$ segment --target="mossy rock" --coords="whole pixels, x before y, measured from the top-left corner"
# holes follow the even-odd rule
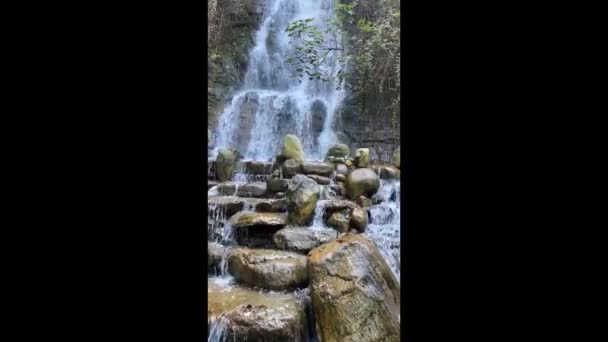
[[[348,146],[344,144],[336,144],[331,147],[330,148],[326,154],[325,159],[327,161],[334,158],[347,158],[350,154],[350,150]]]
[[[283,143],[281,154],[282,158],[287,159],[292,159],[298,161],[305,161],[305,155],[304,150],[302,144],[297,136],[291,134],[287,134],[284,138]]]
[[[369,163],[369,158],[370,150],[367,148],[361,148],[356,150],[356,153],[354,161],[355,161],[355,165],[359,168],[364,168],[368,167]]]
[[[216,175],[218,179],[223,182],[226,181],[231,181],[237,162],[241,157],[240,153],[236,149],[223,148],[218,151],[218,156],[216,162]]]

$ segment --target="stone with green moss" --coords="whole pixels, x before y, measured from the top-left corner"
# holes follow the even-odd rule
[[[330,148],[326,154],[325,159],[327,161],[332,161],[332,159],[344,158],[345,160],[350,154],[350,150],[348,146],[344,144],[336,144],[331,147]]]
[[[237,150],[228,148],[223,148],[219,150],[218,155],[216,162],[216,175],[218,179],[223,182],[231,180],[235,170],[237,161],[241,158],[240,154]]]
[[[291,134],[287,134],[284,138],[281,153],[281,157],[285,159],[292,159],[298,161],[305,161],[305,155],[302,144],[297,136]]]

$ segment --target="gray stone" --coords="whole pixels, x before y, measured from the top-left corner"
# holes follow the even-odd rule
[[[331,241],[335,239],[337,235],[335,230],[331,229],[314,229],[316,230],[300,227],[286,227],[276,232],[273,237],[274,242],[279,249],[288,250],[306,253],[312,249],[318,246]]]
[[[310,224],[313,218],[316,205],[320,195],[320,187],[315,181],[303,175],[295,175],[290,181],[287,192],[287,204],[289,215],[289,222],[297,226],[304,226]]]
[[[284,290],[307,286],[308,282],[307,263],[306,256],[290,252],[273,250],[259,249],[238,248],[231,251],[228,261],[229,272],[240,282],[249,285],[271,290]]]
[[[323,176],[327,176],[331,175],[334,171],[334,167],[332,164],[321,162],[306,161],[302,163],[302,169],[304,174],[314,174]]]
[[[380,186],[380,181],[378,176],[373,170],[365,168],[361,168],[352,171],[349,175],[347,179],[346,186],[346,191],[347,195],[350,199],[355,200],[360,196],[370,197],[377,192]]]

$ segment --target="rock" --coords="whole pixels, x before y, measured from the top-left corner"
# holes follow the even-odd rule
[[[381,179],[390,180],[396,179],[400,179],[400,170],[394,167],[390,166],[383,166],[378,168],[378,173]]]
[[[240,286],[225,286],[215,279],[208,279],[208,308],[207,315],[210,332],[209,341],[285,341],[308,342],[306,311],[305,305],[298,299],[294,293],[268,293]],[[226,335],[221,336],[211,334],[223,331]]]
[[[400,286],[390,269],[374,244],[360,234],[348,234],[338,239],[312,250],[308,255],[308,262],[311,287],[311,297],[319,334],[322,341],[342,341],[346,342],[367,341],[400,341]]]
[[[235,228],[244,228],[256,226],[262,226],[277,227],[281,228],[287,224],[287,219],[285,215],[278,213],[269,213],[247,212],[240,212],[230,217],[230,224]]]
[[[306,161],[302,163],[302,167],[303,173],[308,175],[310,174],[314,174],[323,176],[327,176],[331,175],[334,171],[334,166],[330,164],[321,162]]]
[[[350,226],[351,216],[350,212],[346,210],[343,210],[332,213],[327,221],[327,224],[335,228],[340,232],[345,233],[349,231]]]
[[[359,196],[359,198],[357,198],[356,202],[360,207],[365,208],[370,208],[372,205],[372,200],[364,196]]]
[[[217,159],[216,160],[216,173],[217,179],[223,182],[231,180],[238,160],[241,157],[239,152],[234,149],[228,149],[224,148],[219,150]]]
[[[228,261],[229,272],[235,277],[237,281],[253,286],[271,290],[284,290],[307,286],[308,282],[307,263],[306,256],[290,252],[273,250],[241,248],[237,248],[231,252]]]
[[[246,172],[251,174],[258,175],[264,175],[271,174],[273,170],[273,164],[274,163],[270,162],[246,161],[244,165]]]
[[[302,167],[302,163],[292,159],[288,159],[282,163],[283,178],[291,178],[297,174],[301,173]]]
[[[325,158],[328,162],[330,157],[337,158],[347,158],[350,154],[350,150],[348,146],[344,144],[334,144],[327,152]]]
[[[393,165],[400,169],[400,147],[398,147],[394,152],[392,157],[392,161]]]
[[[280,249],[302,252],[306,253],[312,249],[318,246],[336,239],[336,231],[332,229],[324,229],[316,230],[298,227],[286,227],[276,232],[273,237],[276,246]]]
[[[307,177],[313,180],[318,184],[323,185],[329,185],[331,181],[329,178],[317,175],[307,175]]]
[[[354,164],[353,163],[351,160],[347,160],[346,159],[345,164],[347,167],[350,167]]]
[[[337,182],[345,182],[347,178],[345,175],[341,174],[337,174],[335,178]]]
[[[267,199],[249,198],[229,196],[208,197],[208,211],[211,212],[215,210],[222,210],[226,218],[228,218],[247,207],[253,207],[256,212],[285,212],[287,207],[285,199]]]
[[[337,164],[336,167],[336,172],[338,175],[342,175],[346,176],[349,174],[349,170],[347,166],[344,164]]]
[[[335,228],[344,233],[349,231],[349,227],[357,229],[357,231],[362,232],[366,230],[368,223],[368,217],[367,212],[354,202],[346,200],[333,200],[325,203],[324,212],[324,219],[326,220],[327,224]]]
[[[359,168],[367,168],[369,163],[369,156],[370,152],[369,149],[365,148],[361,148],[356,150],[356,156],[355,154],[354,164]]]
[[[375,172],[370,169],[366,168],[360,168],[362,169],[357,169],[350,173],[347,179],[346,186],[346,192],[348,197],[353,200],[357,199],[359,196],[363,196],[370,197],[377,192],[380,186],[380,181],[378,176]]]
[[[359,233],[363,233],[365,232],[368,225],[368,216],[367,211],[361,208],[357,207],[352,211],[352,215],[350,223],[350,226],[354,227]]]
[[[238,184],[231,182],[227,182],[219,184],[217,190],[220,195],[227,196],[252,197],[264,197],[267,193],[267,187],[265,182],[255,182],[244,184]]]
[[[320,187],[315,181],[303,175],[297,175],[290,180],[286,194],[287,198],[287,206],[289,214],[289,223],[300,226],[308,225],[313,219],[315,209],[320,193]]]
[[[336,164],[344,164],[346,160],[346,158],[344,157],[336,157],[330,156],[326,158],[326,161]]]
[[[283,141],[283,145],[281,153],[281,156],[286,159],[293,159],[300,162],[305,160],[305,155],[302,144],[297,136],[291,134],[287,134]]]
[[[222,259],[228,257],[231,247],[227,247],[215,242],[208,242],[208,272],[214,272],[218,270],[221,264]]]

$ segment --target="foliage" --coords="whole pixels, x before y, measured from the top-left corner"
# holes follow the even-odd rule
[[[334,18],[328,31],[321,33],[312,23],[314,19],[299,20],[292,23],[287,29],[294,45],[295,53],[289,58],[288,62],[296,65],[296,76],[301,78],[306,74],[311,79],[329,80],[338,77],[338,85],[344,77],[348,88],[360,101],[361,107],[365,107],[366,100],[376,98],[382,94],[393,99],[384,109],[394,112],[394,122],[399,112],[400,92],[400,5],[398,0],[360,0],[348,3],[344,2],[337,4]],[[334,74],[329,73],[322,65],[332,52],[347,50],[348,53],[338,59],[345,66]],[[333,34],[344,39],[337,39]]]

